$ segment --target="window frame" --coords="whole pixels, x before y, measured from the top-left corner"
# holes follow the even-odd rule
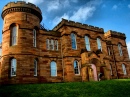
[[[12,58],[11,61],[11,70],[10,72],[11,74],[10,73],[11,77],[16,76],[17,66],[17,60],[14,58]],[[13,74],[12,70],[14,69],[15,74]],[[14,65],[15,65],[15,66],[14,67]]]
[[[70,34],[71,38],[71,42],[72,48],[73,50],[77,50],[77,46],[76,35],[73,33]]]
[[[85,46],[87,50],[87,51],[91,51],[90,42],[89,38],[86,34],[85,39]]]
[[[74,74],[76,75],[80,75],[80,71],[79,62],[76,60],[75,59],[73,63],[74,69]],[[77,66],[75,66],[75,61],[77,64]],[[75,69],[75,67],[76,67],[76,68]],[[76,72],[77,72],[77,73],[76,74]]]
[[[50,65],[50,69],[51,77],[56,77],[57,75],[57,65],[55,61],[51,61]],[[53,65],[54,65],[54,66],[53,67]],[[54,74],[53,75],[53,73],[54,73]]]

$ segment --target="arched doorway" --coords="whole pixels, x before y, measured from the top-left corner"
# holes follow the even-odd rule
[[[92,58],[90,61],[90,65],[91,73],[88,74],[90,75],[91,74],[90,82],[92,79],[94,81],[98,81],[98,79],[97,68],[100,64],[99,60],[95,58]]]
[[[92,71],[94,81],[97,81],[98,80],[97,75],[97,70],[95,65],[93,64],[91,64],[91,66],[93,73]]]

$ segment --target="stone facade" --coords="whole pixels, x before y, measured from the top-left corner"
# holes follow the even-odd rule
[[[69,21],[64,19],[55,27],[51,30],[46,30],[43,26],[39,25],[42,20],[41,10],[34,5],[30,3],[26,3],[22,1],[15,2],[17,3],[12,2],[7,4],[3,9],[2,16],[4,23],[2,34],[3,35],[2,42],[2,53],[0,61],[0,84],[7,84],[30,83],[34,83],[57,82],[63,82],[86,81],[97,81],[99,73],[102,73],[103,75],[101,79],[103,80],[107,79],[128,78],[130,77],[130,72],[129,70],[130,66],[130,62],[129,58],[126,44],[125,40],[126,38],[125,34],[119,33],[111,30],[106,33],[105,34],[103,28],[100,28],[89,25],[78,23],[73,21]],[[18,27],[17,40],[17,44],[12,46],[10,45],[11,41],[11,29],[12,25],[16,25]],[[47,50],[47,39],[52,40],[58,40],[58,50]],[[17,60],[16,71],[16,76],[10,76],[11,68],[11,59],[14,58]],[[57,74],[56,76],[51,76],[51,69],[50,65],[52,61],[56,62]],[[76,50],[72,49],[72,42],[70,34],[74,33],[76,37]],[[85,43],[85,38],[86,34],[89,38],[90,46],[91,50],[89,52],[86,48]],[[36,29],[36,47],[33,46],[33,29]],[[76,60],[78,63],[79,74],[75,74],[74,61]],[[37,61],[37,76],[34,76],[34,62],[35,58]],[[101,41],[102,50],[98,49],[97,40],[98,37]],[[123,54],[121,57],[119,52],[118,45],[120,42]],[[123,74],[122,64],[125,64],[127,74]],[[110,53],[108,50],[109,47]]]

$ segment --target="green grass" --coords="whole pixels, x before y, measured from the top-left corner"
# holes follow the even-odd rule
[[[130,97],[130,79],[121,79],[117,80],[102,81],[98,82],[82,82],[64,83],[58,83],[40,84],[30,84],[18,85],[14,85],[0,86],[0,97]]]

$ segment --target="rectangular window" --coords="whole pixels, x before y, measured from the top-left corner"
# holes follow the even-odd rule
[[[16,59],[12,59],[11,62],[11,76],[16,76]]]
[[[59,41],[55,40],[55,49],[58,50],[58,42]]]
[[[33,29],[33,47],[36,47],[36,31],[37,30]]]
[[[38,61],[34,60],[34,76],[37,76],[37,62]]]
[[[47,39],[46,42],[47,51],[48,50],[50,50],[50,42],[49,41],[51,40]]]

